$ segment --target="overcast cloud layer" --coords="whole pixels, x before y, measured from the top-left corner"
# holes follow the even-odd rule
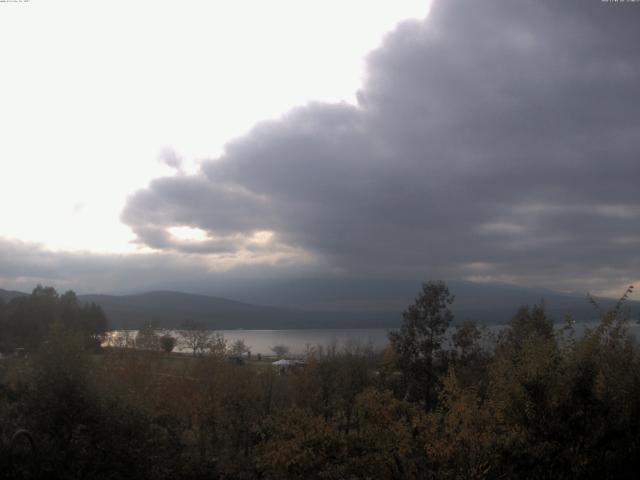
[[[637,106],[640,99],[640,5],[632,3],[606,3],[599,0],[562,1],[546,0],[436,0],[426,20],[401,23],[368,58],[367,78],[358,94],[359,105],[315,103],[295,109],[275,121],[259,124],[246,135],[229,143],[222,157],[204,162],[196,175],[181,172],[179,152],[165,151],[165,160],[177,170],[174,176],[157,179],[130,197],[121,219],[135,231],[140,243],[157,251],[146,255],[112,256],[47,252],[34,245],[0,241],[0,278],[7,287],[43,282],[86,291],[123,291],[161,287],[232,295],[229,284],[242,289],[243,282],[289,281],[301,278],[372,280],[385,279],[401,282],[432,278],[502,281],[564,289],[605,291],[638,280],[640,236],[640,110]],[[172,228],[188,226],[208,234],[197,241],[181,239]]]
[[[565,288],[605,288],[638,279],[640,235],[640,157],[640,58],[638,54],[640,9],[637,5],[581,1],[486,1],[436,0],[427,20],[402,23],[368,59],[368,77],[358,96],[360,105],[315,103],[293,110],[279,120],[257,125],[249,134],[228,144],[223,157],[204,162],[200,173],[158,179],[131,197],[121,219],[133,228],[142,243],[159,250],[232,256],[258,252],[265,257],[295,252],[301,262],[310,262],[327,271],[354,276],[420,276],[508,281]],[[207,231],[210,239],[199,242],[182,241],[169,234],[167,228],[186,225]]]

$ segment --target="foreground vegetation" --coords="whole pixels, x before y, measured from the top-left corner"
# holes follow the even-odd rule
[[[601,324],[576,338],[570,320],[561,329],[555,328],[542,306],[522,307],[502,334],[491,340],[472,322],[457,325],[452,348],[444,348],[445,332],[453,318],[448,308],[454,298],[443,283],[425,283],[414,304],[405,311],[402,329],[390,335],[390,345],[383,354],[355,346],[341,350],[318,348],[312,351],[305,366],[281,375],[275,369],[229,363],[222,348],[194,359],[164,352],[114,348],[93,353],[94,327],[62,321],[60,310],[48,322],[41,339],[26,358],[5,358],[0,364],[0,451],[0,465],[7,478],[29,475],[45,478],[343,479],[592,478],[635,478],[640,464],[640,348],[628,332],[624,298],[610,312],[601,312]],[[36,455],[26,447],[22,455],[10,454],[7,441],[19,427],[29,429],[37,447]],[[13,331],[9,321],[16,305],[0,307],[1,332]]]

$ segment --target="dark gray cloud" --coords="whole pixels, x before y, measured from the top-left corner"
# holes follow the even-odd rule
[[[168,251],[234,252],[246,249],[246,240],[259,231],[275,232],[270,247],[276,253],[286,247],[306,252],[322,265],[347,275],[402,276],[420,275],[505,280],[567,288],[602,287],[635,279],[640,261],[640,195],[637,185],[640,174],[640,59],[638,55],[640,7],[598,1],[482,1],[441,0],[435,2],[428,20],[403,22],[367,60],[367,79],[358,95],[359,105],[317,103],[294,109],[279,120],[261,123],[246,135],[229,143],[222,158],[205,162],[197,175],[161,178],[130,198],[122,217],[145,244]],[[195,247],[168,236],[167,227],[184,224],[206,230],[213,238]]]

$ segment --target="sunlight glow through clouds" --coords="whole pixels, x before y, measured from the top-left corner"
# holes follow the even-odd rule
[[[141,248],[119,218],[127,196],[157,177],[175,173],[171,167],[158,161],[159,152],[168,147],[184,158],[182,172],[195,172],[199,160],[219,156],[226,142],[250,129],[259,120],[280,116],[292,107],[310,101],[353,102],[363,76],[363,59],[400,20],[425,17],[429,7],[426,0],[368,1],[362,0],[313,2],[300,0],[211,2],[186,0],[180,2],[59,0],[12,5],[0,14],[2,76],[0,80],[0,159],[2,166],[0,201],[6,207],[0,227],[0,237],[39,242],[52,249],[110,252],[134,252]]]
[[[167,229],[172,236],[181,241],[194,242],[200,242],[205,241],[208,237],[207,232],[201,229],[187,226],[178,226]]]

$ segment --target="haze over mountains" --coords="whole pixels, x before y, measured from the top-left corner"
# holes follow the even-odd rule
[[[329,298],[329,293],[318,291],[312,294],[308,284],[284,290],[280,284],[272,287],[282,294],[273,297],[270,305],[265,305],[270,288],[265,287],[261,292],[255,292],[249,297],[263,301],[259,303],[232,300],[214,296],[168,291],[156,291],[126,295],[105,295],[99,294],[79,295],[80,301],[97,303],[104,309],[113,328],[138,328],[146,321],[152,321],[163,327],[177,327],[185,320],[202,321],[211,328],[225,329],[364,328],[393,328],[399,326],[403,309],[411,302],[417,288],[408,288],[404,285],[388,285],[387,296],[374,294],[380,301],[372,302],[358,296],[357,286],[347,290],[342,298]],[[457,321],[472,320],[487,324],[507,323],[519,306],[543,302],[556,322],[561,322],[568,313],[578,322],[597,319],[597,313],[584,295],[563,293],[550,290],[519,287],[507,285],[483,284],[459,281],[449,283],[450,290],[457,296],[453,308]],[[0,297],[7,301],[27,293],[0,289]],[[614,306],[615,299],[598,299],[602,309]],[[634,319],[640,311],[640,302],[629,301]],[[374,284],[360,287],[370,289],[377,290]],[[288,300],[283,292],[289,292]]]

